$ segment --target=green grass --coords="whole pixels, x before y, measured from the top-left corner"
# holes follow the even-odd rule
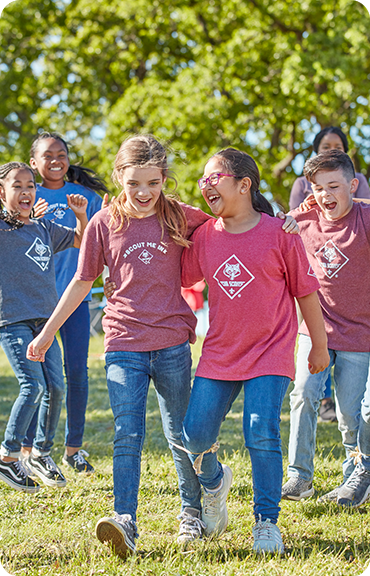
[[[119,575],[158,576],[236,576],[248,574],[259,576],[283,576],[293,574],[322,576],[362,574],[368,563],[370,552],[368,506],[349,512],[332,505],[317,504],[316,498],[341,482],[341,462],[343,454],[339,432],[334,424],[319,424],[315,476],[316,497],[297,503],[282,501],[279,522],[286,548],[284,557],[255,557],[252,553],[252,489],[250,460],[243,446],[242,429],[242,398],[236,401],[221,430],[219,458],[233,469],[234,479],[228,500],[229,528],[220,539],[199,541],[184,551],[176,544],[180,504],[174,467],[162,432],[159,412],[154,391],[150,390],[147,413],[147,436],[143,453],[141,486],[139,498],[138,524],[140,536],[137,555],[124,562],[102,546],[94,536],[94,525],[101,516],[113,513],[112,476],[113,424],[105,382],[104,363],[100,356],[103,349],[102,337],[92,338],[90,350],[90,393],[84,446],[91,454],[90,459],[97,471],[94,476],[83,478],[64,468],[68,482],[66,489],[55,490],[44,487],[35,496],[16,492],[0,481],[0,561],[8,572],[14,575],[40,576],[69,574],[79,576]],[[18,385],[2,352],[0,358],[0,433],[2,437],[11,406],[18,392]],[[287,462],[287,448],[289,433],[289,398],[285,398],[282,417],[282,434],[285,469]],[[61,464],[65,414],[63,412],[52,456]],[[199,357],[199,344],[192,350],[195,358]]]

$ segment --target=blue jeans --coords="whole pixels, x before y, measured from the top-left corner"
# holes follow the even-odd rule
[[[84,301],[66,321],[60,329],[60,333],[62,341],[64,353],[64,369],[66,377],[67,388],[66,397],[66,409],[67,415],[65,433],[65,446],[80,448],[83,442],[86,409],[88,397],[88,370],[87,365],[90,331],[90,316],[88,302]],[[32,446],[36,431],[38,414],[36,413],[30,425],[25,438],[22,444],[24,446]]]
[[[244,401],[243,428],[245,443],[251,457],[254,495],[254,513],[257,520],[261,514],[263,521],[269,518],[273,523],[277,522],[280,509],[281,490],[283,473],[280,431],[280,416],[282,404],[290,379],[282,376],[263,376],[243,381],[231,381],[215,380],[199,377],[195,377],[188,409],[183,426],[183,444],[191,453],[190,460],[194,462],[197,455],[209,449],[216,441],[223,421],[240,391],[244,387]],[[199,482],[207,489],[215,489],[219,484],[223,475],[222,468],[215,453],[204,454]]]
[[[311,339],[305,335],[300,335],[298,347],[295,385],[290,395],[291,412],[290,417],[291,423],[289,445],[289,456],[288,477],[294,477],[298,476],[308,481],[312,480],[314,473],[314,467],[313,463],[316,441],[317,416],[320,402],[324,396],[325,384],[328,375],[334,365],[334,378],[336,410],[338,421],[338,428],[342,435],[342,441],[346,451],[346,458],[343,464],[343,475],[345,480],[349,477],[354,468],[354,459],[349,455],[358,445],[363,454],[370,454],[370,422],[369,410],[367,418],[361,417],[361,405],[365,416],[370,404],[370,396],[368,378],[370,353],[364,352],[348,352],[329,349],[330,364],[324,371],[313,375],[309,373],[307,360],[311,347]],[[364,465],[370,469],[370,459],[365,456],[363,460]]]
[[[200,485],[186,452],[173,446],[173,443],[181,446],[181,428],[189,400],[191,384],[191,356],[189,342],[183,344],[150,352],[133,352],[119,351],[106,353],[106,368],[109,397],[115,424],[113,464],[113,473],[115,504],[115,511],[120,514],[130,514],[135,521],[136,516],[140,478],[141,456],[145,434],[145,419],[147,397],[150,379],[154,382],[161,413],[163,430],[171,448],[179,480],[179,486],[182,505],[182,510],[186,507],[201,509],[200,498],[201,494]]]
[[[39,406],[39,414],[33,446],[42,452],[49,453],[52,446],[60,414],[64,391],[64,384],[61,353],[56,338],[46,354],[44,363],[30,361],[26,357],[27,346],[42,329],[46,320],[35,319],[8,325],[0,328],[0,343],[20,384],[20,393],[13,405],[6,428],[3,442],[1,446],[1,453],[8,456],[17,457],[20,452],[22,442],[33,417]]]

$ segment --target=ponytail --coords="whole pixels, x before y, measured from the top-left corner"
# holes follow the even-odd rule
[[[253,192],[251,190],[251,195],[252,205],[253,207],[257,212],[269,214],[267,215],[274,217],[274,213],[273,208],[269,201],[263,196],[259,189],[257,189],[257,190]]]
[[[70,165],[66,175],[66,181],[79,184],[96,192],[109,193],[109,191],[106,187],[102,178],[97,175],[93,170],[82,166],[76,165]]]

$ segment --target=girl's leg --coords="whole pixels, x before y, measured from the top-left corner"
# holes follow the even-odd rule
[[[86,301],[81,303],[75,311],[67,320],[60,329],[64,352],[64,366],[67,386],[66,401],[67,418],[66,421],[65,444],[67,447],[67,453],[73,454],[82,446],[85,420],[85,415],[88,397],[88,370],[87,365],[90,330],[90,318],[88,302]]]
[[[210,449],[217,439],[221,425],[233,402],[241,390],[242,382],[214,380],[200,377],[195,377],[188,408],[183,425],[183,433],[182,437],[184,446],[191,452],[190,460],[194,463],[198,455]],[[213,490],[219,486],[223,476],[222,466],[218,461],[216,453],[208,453],[203,456],[201,473],[198,477],[202,486],[209,490]]]
[[[181,434],[182,426],[189,400],[191,387],[191,355],[189,342],[151,353],[151,374],[156,390],[162,418],[163,429],[173,455],[175,465],[179,480],[179,487],[182,507],[182,511],[188,507],[201,511],[201,491],[199,482],[186,452],[175,446],[182,446]]]
[[[13,405],[9,419],[6,428],[1,450],[2,454],[16,458],[19,457],[21,446],[29,425],[42,398],[46,387],[41,364],[30,361],[26,357],[27,346],[34,339],[34,331],[28,322],[20,322],[0,328],[0,339],[1,345],[19,382],[20,388],[20,393]]]
[[[130,514],[133,521],[136,521],[142,450],[145,434],[145,424],[146,404],[150,378],[149,371],[149,352],[120,352],[106,352],[106,368],[108,391],[115,424],[113,463],[113,474],[115,505],[115,512],[120,515]]]
[[[251,459],[254,495],[254,514],[257,521],[270,519],[272,523],[276,524],[280,509],[279,504],[281,497],[281,492],[283,472],[280,432],[280,416],[282,403],[290,381],[289,377],[277,376],[263,376],[244,381],[244,411],[243,424],[245,440],[245,444],[249,451]]]

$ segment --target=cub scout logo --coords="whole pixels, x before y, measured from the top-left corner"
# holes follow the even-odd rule
[[[213,277],[217,282],[220,287],[230,299],[234,299],[250,282],[256,278],[253,275],[234,254],[218,268]]]
[[[32,260],[44,271],[47,269],[52,255],[51,250],[49,246],[44,244],[40,238],[36,238],[30,248],[27,250],[26,255],[28,257]]]
[[[349,260],[335,245],[332,240],[328,240],[322,248],[315,253],[316,258],[321,267],[328,278],[336,277],[338,273]]]
[[[49,214],[53,216],[53,219],[63,219],[64,216],[68,205],[64,204],[57,204],[57,203],[49,206],[45,214]]]
[[[153,256],[149,251],[145,249],[145,250],[142,251],[138,257],[140,260],[146,264],[149,264]]]

